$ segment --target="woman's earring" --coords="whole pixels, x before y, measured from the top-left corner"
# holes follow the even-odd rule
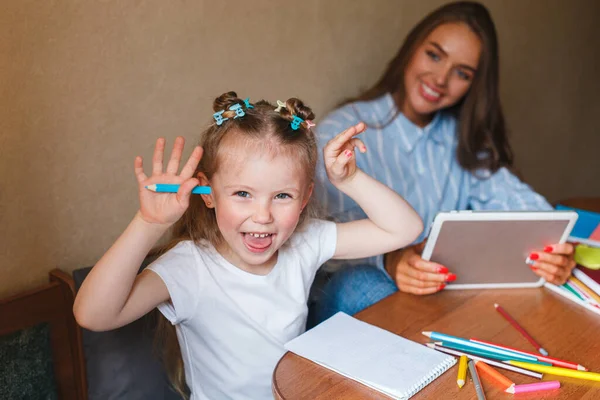
[[[206,204],[209,208],[211,206],[211,202],[209,201],[207,201]]]

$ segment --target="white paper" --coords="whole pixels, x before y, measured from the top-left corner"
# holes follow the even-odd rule
[[[417,343],[339,312],[329,319],[286,344],[286,349],[303,357],[397,399],[407,399],[446,370],[456,362],[454,357],[435,351]]]

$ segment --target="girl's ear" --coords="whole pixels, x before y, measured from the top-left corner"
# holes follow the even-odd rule
[[[305,208],[309,201],[312,195],[314,187],[314,183],[311,183],[308,188],[306,192],[305,198],[303,199],[302,206],[302,210]]]
[[[214,208],[215,206],[214,198],[212,192],[211,194],[205,195],[206,194],[201,195],[202,198],[207,208]],[[198,172],[197,177],[197,178],[202,186],[210,186],[209,181],[205,174],[202,172]]]

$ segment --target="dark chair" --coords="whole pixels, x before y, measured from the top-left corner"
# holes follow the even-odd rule
[[[0,398],[4,400],[21,399],[87,399],[86,375],[82,347],[81,331],[76,323],[72,311],[75,291],[71,277],[63,271],[56,269],[50,272],[50,283],[41,287],[0,300]]]
[[[172,389],[154,343],[155,329],[159,311],[155,310],[143,317],[125,326],[114,330],[103,332],[94,332],[82,328],[83,348],[86,364],[88,388],[88,396],[90,400],[181,400],[181,396]],[[76,292],[90,271],[91,267],[74,270],[72,274]],[[153,258],[149,257],[140,268],[140,272]]]

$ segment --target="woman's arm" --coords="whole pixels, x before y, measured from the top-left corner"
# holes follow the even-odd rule
[[[326,145],[324,151],[324,161],[329,179],[335,187],[353,199],[367,213],[368,219],[338,224],[337,244],[334,258],[341,259],[362,258],[384,253],[411,243],[421,233],[423,226],[421,219],[411,206],[398,194],[380,182],[372,178],[356,167],[354,147],[358,147],[363,152],[367,151],[365,145],[358,139],[353,137],[367,129],[364,123],[360,123],[339,134]]]
[[[79,324],[91,330],[108,330],[122,326],[139,318],[159,304],[169,299],[169,294],[165,285],[159,276],[151,272],[136,274],[145,257],[158,240],[183,213],[188,207],[192,189],[197,185],[198,180],[192,177],[202,155],[202,148],[196,147],[180,174],[177,174],[184,145],[184,139],[180,137],[176,140],[166,171],[163,173],[163,154],[165,143],[164,139],[157,140],[153,158],[153,173],[149,179],[144,173],[141,156],[135,159],[135,170],[138,182],[140,209],[124,232],[98,262],[84,281],[75,299],[74,314]],[[144,187],[157,183],[166,183],[181,184],[179,192],[174,194],[152,192]]]

